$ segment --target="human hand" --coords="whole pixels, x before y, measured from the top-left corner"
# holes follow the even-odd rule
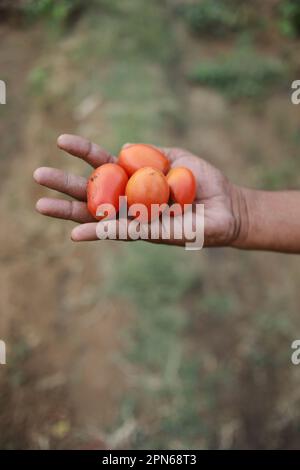
[[[195,203],[204,204],[204,246],[239,246],[246,223],[242,222],[246,213],[244,205],[243,194],[239,188],[231,184],[221,172],[206,161],[185,150],[177,148],[160,148],[170,161],[171,167],[183,166],[189,168],[194,174],[197,184],[197,191]],[[71,237],[73,241],[89,241],[98,239],[96,232],[97,223],[87,210],[86,197],[87,178],[70,174],[56,168],[41,167],[34,171],[34,178],[37,183],[72,197],[72,200],[48,198],[41,198],[36,205],[37,211],[44,215],[74,221],[80,224],[72,230]],[[78,136],[65,134],[59,137],[57,143],[58,147],[70,154],[84,160],[94,168],[109,162],[116,162],[116,158],[97,145]],[[164,243],[181,245],[185,244],[186,240],[172,239],[148,240]]]

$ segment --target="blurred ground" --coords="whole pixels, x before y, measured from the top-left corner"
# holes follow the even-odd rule
[[[290,82],[299,77],[298,35],[287,35],[277,28],[277,2],[264,2],[258,15],[242,10],[243,26],[226,11],[221,18],[211,11],[199,17],[181,8],[189,2],[100,1],[96,8],[72,15],[64,27],[54,17],[36,20],[29,26],[13,19],[0,24],[0,72],[8,87],[8,104],[0,108],[1,154],[1,216],[0,273],[1,295],[0,337],[7,342],[7,366],[1,367],[0,448],[297,448],[300,436],[299,395],[299,372],[290,362],[290,345],[299,335],[299,257],[262,253],[245,253],[228,249],[208,250],[196,254],[177,249],[140,244],[94,243],[77,246],[68,239],[72,224],[42,218],[34,212],[35,200],[46,192],[32,183],[32,171],[39,165],[55,166],[88,176],[90,170],[83,163],[60,153],[55,146],[56,136],[64,132],[80,133],[116,153],[123,143],[140,141],[187,148],[210,160],[238,184],[274,189],[299,187],[299,109],[290,103]],[[206,34],[213,20],[229,29],[228,34]],[[243,70],[235,56],[251,57]],[[289,16],[284,12],[281,27],[287,29]],[[255,80],[267,84],[264,90],[257,89]],[[229,65],[222,65],[223,55],[229,58]],[[248,68],[257,61],[259,69]]]

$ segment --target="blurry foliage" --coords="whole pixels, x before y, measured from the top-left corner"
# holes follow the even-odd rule
[[[279,190],[284,187],[288,187],[290,189],[299,189],[299,174],[297,162],[297,159],[290,158],[275,167],[273,166],[269,169],[261,172],[260,181],[259,181],[261,186],[268,190]]]
[[[195,274],[192,268],[187,270],[185,265],[187,253],[176,248],[170,248],[158,247],[139,243],[129,247],[124,254],[118,270],[114,275],[111,287],[113,292],[117,291],[119,296],[128,298],[136,305],[138,310],[137,335],[139,342],[135,359],[158,371],[163,372],[167,365],[170,348],[178,347],[176,339],[186,322],[184,308],[182,302],[186,293],[193,287],[195,280]]]
[[[218,0],[215,1],[207,0],[202,1],[202,2],[186,6],[183,11],[185,18],[193,31],[202,34],[223,34],[235,30],[238,26],[238,16],[236,11],[230,5],[226,5],[225,3]]]
[[[197,0],[199,1],[182,6],[181,9],[182,15],[191,29],[191,30],[200,35],[219,36],[224,36],[230,33],[240,31],[250,26],[258,26],[261,22],[261,18],[256,15],[256,8],[244,1],[228,0]]]
[[[30,20],[34,20],[40,18],[45,18],[50,21],[54,21],[56,23],[61,23],[67,19],[69,15],[79,8],[82,8],[88,3],[83,0],[63,0],[59,1],[49,0],[30,0],[24,4],[23,8],[24,12]]]
[[[29,90],[32,94],[37,95],[41,95],[45,92],[49,77],[49,69],[46,67],[37,66],[31,70],[28,79]]]
[[[137,315],[134,330],[131,336],[131,349],[128,357],[139,369],[139,387],[150,401],[158,401],[158,405],[165,408],[164,417],[160,421],[155,437],[147,436],[139,436],[140,443],[136,442],[135,445],[160,446],[168,446],[171,437],[177,438],[183,434],[191,446],[191,439],[199,436],[201,424],[194,418],[197,411],[197,401],[190,398],[197,393],[198,379],[197,371],[199,367],[198,358],[185,359],[184,344],[184,334],[188,325],[188,311],[184,302],[199,281],[199,274],[192,264],[186,270],[186,257],[188,253],[177,248],[168,248],[139,243],[131,244],[119,260],[119,268],[108,281],[108,290],[114,297],[116,291],[120,297],[132,302]],[[134,399],[132,394],[124,400],[122,421],[128,418],[127,413],[133,414],[133,408],[138,409],[140,399],[138,393]]]
[[[160,143],[164,143],[163,139],[167,136],[166,130],[176,121],[177,128],[180,115],[178,100],[173,93],[172,86],[166,86],[165,77],[161,70],[161,64],[165,67],[172,66],[177,49],[169,46],[174,44],[174,36],[170,27],[166,27],[165,15],[160,13],[162,9],[157,2],[145,3],[138,0],[123,1],[117,0],[113,2],[115,11],[108,9],[101,15],[88,14],[81,26],[83,31],[82,38],[69,53],[75,66],[79,72],[84,69],[87,73],[85,80],[78,79],[78,86],[72,91],[76,106],[85,96],[100,94],[107,104],[106,109],[106,121],[108,130],[102,134],[102,144],[117,152],[122,144],[127,141],[153,141],[160,135]],[[95,72],[95,61],[105,62],[105,66]]]
[[[194,82],[213,87],[232,98],[249,97],[257,97],[267,92],[269,87],[279,83],[284,78],[286,71],[285,67],[279,59],[268,56],[268,57],[260,55],[252,47],[239,47],[233,51],[230,55],[215,60],[203,61],[193,69],[189,77]]]
[[[199,304],[199,311],[207,313],[212,316],[212,315],[218,318],[223,318],[224,316],[232,314],[234,311],[235,304],[234,299],[231,293],[226,294],[226,295],[218,293],[213,292],[213,293],[209,292],[201,297]]]
[[[8,372],[9,372],[9,382],[12,387],[19,387],[25,383],[27,377],[23,367],[26,361],[30,356],[31,351],[30,347],[25,338],[21,337],[14,337],[14,345],[10,360]]]
[[[202,35],[216,37],[223,37],[229,34],[247,30],[248,31],[262,28],[270,19],[266,17],[266,14],[262,15],[259,6],[258,2],[253,1],[249,2],[242,0],[197,0],[190,3],[181,5],[179,11],[191,30],[197,34]],[[300,4],[298,0],[282,0],[278,2],[278,8],[273,8],[270,4],[270,13],[274,18],[278,18],[279,29],[284,35],[295,38],[300,36]]]
[[[125,62],[129,59],[134,59],[137,64],[142,60],[150,58],[169,62],[171,56],[177,53],[170,48],[170,43],[174,40],[170,35],[171,28],[167,26],[167,18],[166,11],[162,9],[158,1],[152,1],[147,3],[136,0],[113,0],[108,8],[102,0],[99,3],[102,15],[89,15],[89,33],[90,31],[89,43],[85,46],[96,48],[96,52],[105,50],[116,55],[120,59],[122,58]]]
[[[300,2],[295,0],[285,0],[280,3],[279,8],[279,26],[282,33],[290,37],[295,37],[300,36]]]

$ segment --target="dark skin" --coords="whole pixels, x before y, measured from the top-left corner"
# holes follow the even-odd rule
[[[189,168],[194,174],[197,184],[197,191],[196,202],[204,204],[205,223],[204,238],[204,246],[227,246],[245,249],[259,249],[295,253],[300,253],[300,191],[269,192],[251,190],[234,185],[216,168],[204,160],[183,149],[177,148],[159,148],[170,161],[171,167],[182,166]],[[73,241],[85,241],[98,240],[96,233],[97,223],[87,210],[86,197],[87,178],[70,174],[56,168],[40,167],[34,173],[34,178],[37,183],[70,196],[73,200],[48,198],[43,198],[38,201],[36,207],[38,212],[44,215],[73,221],[79,224],[72,230],[71,237]],[[97,145],[88,141],[82,137],[64,134],[59,137],[57,143],[59,148],[71,155],[84,159],[93,169],[107,162],[116,162],[116,157]],[[158,240],[162,243],[184,245],[187,240],[174,240]]]

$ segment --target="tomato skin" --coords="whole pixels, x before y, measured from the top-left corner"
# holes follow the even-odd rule
[[[108,163],[102,165],[94,170],[94,171],[89,178],[87,188],[87,200],[88,210],[95,219],[100,220],[105,216],[96,216],[97,208],[102,204],[113,204],[117,213],[119,209],[119,197],[125,195],[125,190],[128,179],[126,172],[119,165],[112,163]]]
[[[170,196],[173,202],[179,203],[183,209],[184,204],[191,204],[195,200],[196,194],[196,181],[194,175],[188,168],[182,167],[176,167],[171,169],[166,178],[170,188]]]
[[[170,191],[166,178],[162,172],[149,166],[138,170],[132,175],[128,182],[126,189],[127,203],[129,208],[134,204],[144,204],[148,211],[148,221],[152,220],[156,217],[151,214],[151,204],[161,204],[168,203]],[[140,220],[144,221],[141,216]]]
[[[164,154],[157,149],[149,145],[145,144],[133,144],[122,149],[119,155],[118,162],[119,165],[122,166],[127,173],[129,177],[131,176],[138,170],[145,167],[151,167],[161,171],[161,172],[165,174],[168,172],[170,165],[168,160]]]

